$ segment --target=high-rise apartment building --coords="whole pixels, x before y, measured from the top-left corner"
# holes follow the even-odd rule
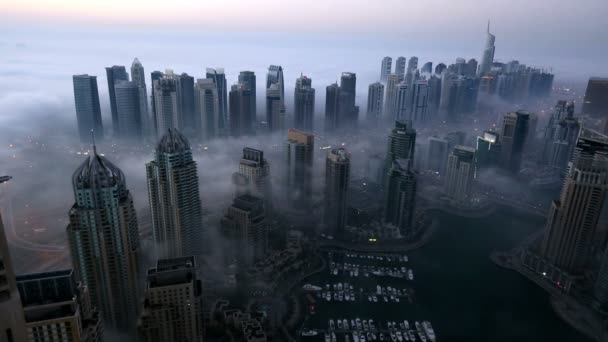
[[[211,77],[206,79],[198,79],[194,89],[195,104],[194,108],[195,114],[195,126],[197,127],[198,137],[199,141],[207,141],[216,137],[220,136],[220,123],[223,119],[220,117],[219,98],[217,91],[217,87]]]
[[[177,77],[171,70],[167,70],[161,78],[153,80],[153,88],[152,92],[154,107],[153,119],[154,123],[156,137],[159,139],[170,129],[181,128],[182,124],[182,116],[180,110],[181,106],[178,94],[178,86]]]
[[[312,80],[302,74],[296,81],[294,96],[294,125],[296,129],[307,131],[312,131],[313,127],[315,104],[315,90],[312,86]]]
[[[314,135],[293,129],[289,129],[287,139],[284,146],[285,152],[285,169],[286,173],[285,182],[285,187],[288,193],[287,198],[291,208],[305,211],[310,210],[312,203],[312,173],[314,153]]]
[[[229,122],[230,126],[230,135],[236,137],[255,134],[255,119],[253,110],[251,107],[252,103],[251,98],[252,94],[250,89],[244,85],[240,84],[236,85],[232,85],[229,95],[230,103],[230,118]]]
[[[285,108],[283,100],[281,96],[281,88],[279,83],[272,83],[266,90],[266,121],[270,132],[275,132],[284,130],[285,120]]]
[[[326,87],[326,92],[325,115],[325,130],[328,132],[335,131],[338,127],[339,104],[340,92],[340,88],[336,82]]]
[[[415,208],[416,184],[416,179],[411,160],[407,159],[396,159],[387,176],[387,186],[385,192],[384,222],[398,228],[402,237],[406,238],[411,237],[415,234],[414,220]]]
[[[608,115],[608,78],[593,77],[589,79],[586,90],[582,110],[582,114],[598,118],[606,118]]]
[[[447,169],[445,181],[445,195],[456,201],[465,201],[470,197],[475,173],[475,149],[461,145],[455,147],[448,157]]]
[[[170,341],[203,342],[202,291],[202,283],[197,277],[195,258],[191,256],[183,256],[174,258],[158,260],[156,267],[148,269],[144,298],[145,298],[141,314],[137,323],[138,333],[138,341],[145,342],[161,342]]]
[[[386,119],[390,121],[396,120],[397,116],[396,104],[397,94],[397,90],[398,86],[401,82],[399,76],[396,74],[390,74],[387,76],[386,95],[384,105],[384,110]]]
[[[240,179],[235,180],[237,187],[236,195],[250,194],[263,199],[265,204],[266,212],[269,213],[272,209],[272,185],[270,175],[270,165],[264,156],[264,152],[253,148],[245,147],[235,177]]]
[[[264,203],[262,199],[252,195],[244,194],[235,198],[233,203],[227,210],[221,221],[221,231],[223,236],[228,240],[231,245],[227,252],[238,261],[239,265],[245,267],[263,258],[266,254],[268,247],[268,228]]]
[[[522,158],[527,136],[528,136],[530,113],[523,111],[514,112],[505,114],[503,118],[501,135],[501,158],[503,167],[510,172],[517,174],[520,170]]]
[[[414,151],[416,139],[416,131],[411,127],[411,123],[400,121],[396,121],[394,127],[388,137],[386,155],[384,167],[384,182],[388,173],[392,167],[394,162],[399,159],[409,159],[414,160]]]
[[[449,150],[448,141],[444,139],[435,136],[428,138],[428,148],[427,165],[427,169],[438,173],[443,176],[445,171]]]
[[[343,148],[330,149],[326,157],[324,199],[325,203],[324,208],[324,223],[326,234],[333,235],[339,233],[343,233],[347,222],[347,200],[350,177],[350,154]]]
[[[125,141],[141,142],[144,135],[144,125],[147,114],[147,108],[141,100],[142,96],[142,88],[133,81],[116,81],[114,87],[117,115],[118,125],[121,129],[114,135]]]
[[[116,104],[115,91],[114,87],[117,82],[122,80],[125,81],[129,81],[129,77],[124,66],[119,66],[115,65],[111,67],[106,67],[106,73],[108,85],[108,92],[110,101],[112,122],[113,126],[113,134],[116,135],[120,130],[117,108]]]
[[[93,131],[95,136],[98,140],[103,140],[104,134],[100,106],[96,76],[85,75],[73,75],[73,82],[75,105],[76,114],[78,127],[78,131],[81,143],[91,143],[91,131]]]
[[[181,256],[199,255],[203,254],[203,235],[202,212],[196,163],[193,159],[191,147],[187,138],[176,129],[170,129],[160,140],[156,147],[154,160],[146,164],[146,171],[148,187],[148,194],[152,220],[152,229],[157,252],[159,258],[171,258]]]
[[[225,73],[223,68],[206,68],[206,78],[213,80],[217,88],[219,111],[218,117],[219,117],[218,125],[219,129],[219,135],[224,136],[228,134],[229,128],[228,95],[226,78]]]
[[[257,101],[256,78],[256,74],[252,71],[240,71],[238,78],[238,83],[243,85],[250,90],[251,95],[250,100],[251,98],[251,107],[253,119],[257,117]]]
[[[382,82],[386,82],[387,80],[387,76],[391,73],[392,69],[392,58],[387,56],[382,59],[381,65],[380,80]]]
[[[75,202],[69,212],[69,223],[67,227],[68,240],[76,279],[88,288],[93,306],[100,310],[104,318],[104,325],[126,330],[132,326],[137,316],[138,302],[138,286],[137,282],[140,247],[137,217],[131,194],[127,188],[125,177],[122,171],[103,156],[99,155],[94,147],[93,152],[75,171],[72,178]]]
[[[406,66],[406,58],[402,56],[401,56],[396,59],[395,68],[395,74],[398,75],[401,80],[404,80],[405,76]]]
[[[76,281],[73,269],[22,275],[17,277],[17,285],[21,298],[25,320],[25,327],[27,335],[27,341],[38,342],[70,341],[75,342],[103,342],[103,326],[100,314],[91,304],[87,287]]]
[[[376,82],[369,85],[368,92],[367,113],[366,117],[369,123],[376,125],[380,122],[383,113],[384,101],[384,83]]]

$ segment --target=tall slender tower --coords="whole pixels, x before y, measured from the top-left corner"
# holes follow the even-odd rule
[[[464,146],[456,146],[448,157],[447,169],[445,183],[445,192],[447,196],[457,201],[463,201],[469,198],[475,173],[475,167],[474,163],[475,157],[475,149]]]
[[[220,131],[220,135],[224,136],[228,134],[229,130],[228,105],[228,95],[226,78],[225,73],[223,68],[206,68],[206,78],[213,79],[214,83],[217,88],[219,108],[219,117],[218,126]]]
[[[390,170],[388,175],[385,199],[384,222],[399,228],[402,237],[406,238],[411,237],[415,234],[414,227],[414,216],[416,188],[416,179],[411,160],[407,159],[397,159]]]
[[[272,83],[266,90],[266,121],[268,125],[268,128],[271,133],[274,132],[281,131],[284,129],[285,121],[285,107],[281,95],[280,83]]]
[[[324,198],[325,202],[324,209],[324,222],[326,233],[330,234],[343,233],[347,222],[347,197],[350,178],[350,154],[343,148],[331,149],[326,158],[325,177],[325,187]]]
[[[395,68],[395,74],[397,74],[399,76],[400,80],[403,80],[405,76],[406,64],[406,58],[402,56],[401,56],[397,58]]]
[[[353,127],[357,127],[359,108],[356,104],[355,97],[356,99],[356,74],[351,72],[343,72],[341,76],[339,97],[338,118],[338,128]]]
[[[146,165],[149,198],[152,220],[153,235],[157,246],[159,258],[171,258],[181,256],[201,255],[203,251],[203,237],[202,212],[198,181],[197,166],[192,157],[192,151],[189,143],[185,136],[175,129],[171,129],[160,139],[155,152],[155,159]]]
[[[133,82],[138,86],[139,94],[139,102],[140,111],[142,114],[142,122],[143,134],[147,136],[150,134],[149,111],[148,99],[144,68],[140,61],[136,57],[132,63],[131,70],[131,77]]]
[[[161,138],[168,129],[180,128],[182,124],[182,116],[180,110],[181,107],[178,92],[178,84],[176,76],[168,69],[167,72],[159,79],[153,80],[153,91],[152,91],[154,106],[154,120],[157,138]]]
[[[495,48],[495,36],[490,33],[490,23],[488,20],[487,29],[487,35],[484,50],[482,55],[481,64],[479,65],[478,76],[483,76],[490,71],[494,60]]]
[[[98,154],[94,145],[92,154],[77,168],[72,177],[75,202],[69,212],[69,221],[67,232],[73,265],[76,276],[90,291],[92,304],[102,312],[105,324],[121,329],[127,329],[132,326],[137,316],[138,298],[137,284],[139,251],[140,247],[137,217],[131,194],[126,186],[126,181],[123,172],[104,157]]]
[[[312,86],[312,80],[302,74],[296,81],[294,96],[294,125],[296,129],[311,131],[313,130],[315,98],[315,90]]]
[[[508,113],[504,115],[501,136],[501,156],[503,167],[509,171],[516,174],[519,173],[520,167],[529,127],[530,113],[523,111],[518,111],[516,112]]]
[[[243,85],[249,89],[251,93],[251,105],[252,115],[255,119],[257,116],[257,102],[256,97],[257,99],[256,82],[256,74],[252,71],[240,71],[238,78],[238,83]]]
[[[178,111],[180,114],[180,126],[175,127],[182,130],[187,136],[192,137],[197,135],[196,126],[196,119],[194,113],[194,78],[186,73],[179,74],[181,75],[176,75],[178,103]]]
[[[96,76],[85,75],[73,75],[73,82],[75,105],[79,135],[81,143],[88,143],[90,140],[90,133],[93,129],[95,136],[99,139],[103,139],[104,135],[100,106]]]
[[[553,201],[547,220],[545,236],[541,248],[541,256],[551,264],[571,274],[581,274],[588,264],[590,251],[597,232],[598,224],[608,187],[608,136],[590,136],[587,131],[583,131],[578,141],[566,175],[559,200]]]
[[[285,180],[288,193],[288,201],[291,207],[303,210],[309,210],[311,206],[312,186],[312,174],[314,147],[314,135],[303,132],[293,129],[289,129],[287,139],[285,143],[285,162],[286,176]]]
[[[326,87],[326,92],[325,115],[325,131],[329,132],[333,131],[337,129],[339,124],[338,121],[339,106],[340,88],[336,82]]]
[[[367,121],[377,126],[382,116],[384,103],[384,83],[376,82],[369,85],[368,90],[367,115]]]
[[[144,130],[144,124],[147,113],[147,108],[141,100],[141,87],[134,82],[121,80],[116,82],[114,86],[115,92],[117,115],[120,131],[114,135],[126,141],[141,142],[143,138]]]
[[[114,84],[121,80],[128,81],[129,77],[124,66],[119,66],[115,65],[111,67],[106,67],[106,71],[108,86],[108,90],[110,101],[111,110],[113,127],[113,134],[116,135],[120,130],[118,119],[118,115],[116,103]]]
[[[238,84],[236,85],[232,85],[229,95],[230,101],[230,135],[237,137],[245,135],[251,135],[255,134],[255,129],[254,125],[255,121],[253,110],[251,107],[251,90],[246,86],[242,84]]]
[[[382,59],[381,65],[380,80],[382,82],[386,82],[387,80],[387,76],[391,73],[392,69],[392,58],[387,56]]]
[[[156,266],[148,270],[147,275],[144,306],[138,321],[138,341],[145,342],[178,341],[191,342],[203,342],[203,330],[201,280],[197,279],[195,258],[191,255],[177,258],[158,260]]]
[[[385,114],[384,114],[387,119],[391,121],[395,119],[397,114],[396,110],[397,88],[400,82],[401,82],[399,76],[396,74],[389,74],[387,78],[386,93],[386,97],[384,103],[384,108]]]
[[[26,341],[25,322],[19,293],[17,288],[13,266],[10,255],[8,244],[4,230],[4,225],[0,216],[0,267],[0,277],[3,281],[0,282],[0,339],[3,341]]]
[[[284,96],[284,87],[283,70],[281,66],[274,65],[270,65],[268,69],[267,77],[266,82],[266,88],[268,89],[273,83],[277,83],[278,85],[281,100],[284,102],[285,97]]]
[[[412,102],[410,106],[411,115],[410,116],[412,121],[418,123],[423,123],[428,121],[427,113],[429,96],[429,84],[427,80],[423,79],[415,80],[413,84],[412,95]]]
[[[220,135],[219,123],[221,121],[219,109],[219,99],[216,86],[213,79],[198,79],[194,89],[195,105],[195,125],[197,126],[198,138],[202,141],[207,141]]]
[[[396,121],[394,127],[388,137],[386,155],[383,176],[384,182],[388,173],[392,167],[394,162],[399,159],[409,159],[414,160],[414,152],[416,136],[416,131],[411,127],[411,123],[400,121]]]
[[[393,120],[406,121],[411,120],[410,113],[410,107],[411,103],[409,100],[409,85],[404,81],[397,85],[395,99],[394,98],[395,108]]]

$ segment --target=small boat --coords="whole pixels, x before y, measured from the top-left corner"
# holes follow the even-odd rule
[[[344,329],[347,330],[349,330],[349,324],[347,319],[343,319],[343,324],[342,324]]]
[[[436,336],[433,328],[430,321],[424,321],[422,324],[422,326],[426,334],[431,342],[435,342],[436,338]]]
[[[414,280],[413,270],[412,272],[411,268],[409,271],[408,269],[408,279],[410,280]]]
[[[384,333],[382,332],[381,331],[379,337],[381,341],[384,341],[385,339]]]
[[[361,321],[359,318],[356,318],[356,326],[358,330],[362,330],[362,326]]]
[[[413,330],[409,330],[408,333],[409,337],[411,341],[416,341],[416,339],[415,334]]]
[[[367,331],[369,330],[369,326],[367,320],[363,320],[362,322],[363,328],[366,332]]]
[[[376,303],[378,300],[376,296],[373,296],[372,298],[374,303]]]
[[[405,330],[409,330],[410,328],[409,322],[406,320],[403,321],[405,328]]]
[[[369,323],[370,328],[372,331],[376,330],[376,329],[373,319],[370,319],[368,323]]]
[[[415,321],[415,325],[416,329],[418,332],[422,331],[422,327],[420,323],[417,321]]]
[[[399,322],[399,325],[402,330],[405,330],[405,326],[403,322]]]
[[[324,338],[325,342],[331,342],[331,338],[329,333],[325,333],[324,336]]]
[[[338,329],[341,330],[343,329],[343,324],[342,320],[338,319],[337,322]]]
[[[356,331],[354,331],[353,334],[353,340],[354,342],[358,342],[360,341],[358,332]]]
[[[318,291],[322,290],[322,288],[317,286],[315,286],[311,284],[305,284],[302,288],[307,291]]]
[[[368,341],[373,341],[372,334],[369,332],[367,332],[366,336]]]
[[[403,336],[401,332],[402,331],[396,331],[396,336],[398,341],[401,342],[403,341]]]
[[[372,331],[371,336],[373,341],[376,341],[377,339],[377,335],[373,332]]]
[[[360,341],[362,342],[366,342],[366,336],[362,331],[359,336],[360,336]]]
[[[330,330],[334,330],[335,328],[335,324],[333,319],[330,319],[329,322],[329,328]]]
[[[356,320],[351,319],[350,321],[350,325],[353,330],[354,330],[356,326],[355,321]]]
[[[315,336],[319,333],[315,330],[305,330],[300,334],[303,336],[307,336],[305,337],[311,336]]]
[[[424,332],[418,332],[418,336],[419,336],[421,341],[424,342],[428,341],[427,340],[426,336],[422,333]]]
[[[388,302],[388,298],[385,296],[383,296],[383,299],[386,304]]]
[[[332,332],[331,335],[331,340],[332,342],[336,342],[337,340],[336,336],[334,332]]]
[[[395,341],[396,342],[397,340],[396,334],[392,331],[390,333],[391,341]]]

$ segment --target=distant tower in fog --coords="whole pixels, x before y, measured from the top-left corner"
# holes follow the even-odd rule
[[[395,115],[392,119],[401,121],[410,120],[412,119],[409,115],[410,111],[409,90],[408,84],[404,81],[398,84],[396,88],[396,94],[394,102],[395,104]]]
[[[392,68],[392,58],[387,56],[383,58],[381,64],[380,81],[382,82],[386,82],[388,76],[391,72]]]
[[[250,194],[263,199],[265,203],[266,211],[270,212],[272,208],[272,191],[270,173],[270,167],[269,163],[264,156],[264,152],[253,148],[245,147],[239,165],[238,170],[234,176],[240,178],[237,191],[237,195]]]
[[[327,234],[334,234],[343,232],[347,222],[347,197],[350,178],[350,154],[343,148],[331,149],[326,157],[325,178],[325,187],[324,198],[325,202],[324,209],[324,223]]]
[[[285,107],[281,95],[281,85],[278,83],[272,83],[266,90],[266,121],[270,132],[275,132],[284,130],[285,120]]]
[[[99,99],[96,76],[85,75],[73,75],[73,82],[75,105],[79,135],[81,143],[90,143],[91,137],[91,131],[93,131],[95,136],[98,140],[102,140],[104,136]]]
[[[257,103],[256,76],[253,71],[240,71],[238,78],[238,83],[243,85],[250,90],[251,95],[250,100],[251,98],[251,109],[253,118],[257,118]]]
[[[195,105],[194,106],[196,131],[198,132],[198,139],[201,141],[207,141],[215,137],[220,136],[220,123],[222,120],[220,113],[219,97],[217,91],[217,87],[213,79],[208,78],[206,79],[198,79],[195,85],[194,90]]]
[[[142,87],[131,81],[121,81],[116,82],[114,86],[118,123],[121,130],[114,135],[126,141],[141,142],[144,134],[144,125],[147,114],[147,108],[146,104],[141,97],[146,95],[142,93]]]
[[[197,166],[192,157],[192,152],[188,139],[175,129],[170,129],[161,139],[156,147],[154,160],[146,164],[146,171],[148,187],[148,194],[152,220],[153,237],[156,244],[159,258],[171,258],[180,256],[203,255],[203,234],[201,202],[199,192]]]
[[[524,149],[528,134],[530,113],[523,111],[519,111],[515,112],[504,114],[501,135],[501,154],[502,164],[505,169],[515,174],[519,173]]]
[[[410,123],[399,121],[395,121],[395,125],[388,137],[387,142],[386,156],[385,160],[383,176],[383,183],[386,179],[388,173],[397,159],[409,159],[414,160],[414,152],[416,137],[416,131],[411,126],[411,121]]]
[[[421,69],[421,74],[429,76],[433,73],[432,62],[426,62]]]
[[[339,103],[340,92],[340,88],[336,82],[326,87],[326,92],[325,115],[325,131],[330,132],[336,130],[338,127]]]
[[[139,60],[135,58],[132,64],[131,69],[131,75],[132,81],[138,86],[139,94],[139,105],[141,114],[142,124],[142,132],[144,135],[148,135],[150,131],[149,122],[149,116],[147,88],[146,84],[144,67]]]
[[[236,197],[221,220],[221,232],[224,237],[231,245],[226,252],[230,255],[234,256],[240,266],[248,266],[261,259],[266,255],[268,248],[268,226],[266,213],[263,200],[255,196],[249,194],[245,194]]]
[[[447,169],[445,181],[445,192],[447,196],[457,201],[464,201],[469,198],[475,173],[475,167],[474,163],[475,149],[461,145],[455,147],[448,157]]]
[[[284,96],[284,85],[283,70],[281,66],[274,65],[270,65],[268,69],[267,77],[266,82],[266,89],[270,88],[271,84],[277,83],[280,95],[280,99],[284,102],[285,97]]]
[[[376,82],[369,85],[368,90],[367,115],[366,113],[368,122],[377,125],[381,119],[383,113],[384,97],[384,85],[380,82]]]
[[[230,105],[230,135],[236,137],[255,134],[255,119],[253,111],[251,97],[252,96],[251,91],[246,85],[240,84],[232,85],[229,95]]]
[[[106,67],[106,73],[108,85],[108,90],[110,102],[113,128],[113,134],[116,135],[120,130],[117,111],[114,84],[121,80],[128,81],[129,79],[128,75],[124,66],[118,66],[116,65],[111,67]]]
[[[228,134],[229,129],[228,108],[228,95],[226,77],[223,68],[206,68],[206,79],[212,79],[217,88],[218,100],[219,106],[218,123],[219,135],[223,136]]]
[[[405,76],[406,64],[406,58],[401,56],[397,58],[395,66],[395,74],[397,74],[399,76],[400,80],[403,80]]]
[[[384,108],[384,112],[385,112],[384,116],[390,121],[394,120],[397,115],[396,101],[397,97],[397,88],[400,82],[400,78],[396,73],[388,75],[385,95]]]
[[[194,78],[186,73],[176,75],[177,84],[178,106],[178,111],[180,114],[180,125],[174,128],[181,129],[183,133],[190,137],[195,137],[198,133],[196,130],[196,121],[194,111]]]
[[[160,139],[168,129],[180,128],[182,124],[180,110],[181,107],[179,102],[177,77],[169,70],[159,78],[153,81],[153,89],[152,91],[154,107],[154,111],[155,135]]]
[[[479,66],[478,76],[482,76],[489,72],[492,66],[494,60],[495,48],[495,36],[490,33],[490,23],[488,20],[487,31],[487,36],[485,45],[480,65]]]
[[[302,74],[296,81],[294,96],[294,125],[296,129],[311,131],[313,130],[315,98],[315,89],[311,87],[312,80]]]
[[[416,189],[416,179],[411,160],[407,159],[396,159],[387,176],[387,185],[385,191],[385,197],[384,222],[399,228],[402,237],[406,237],[411,236],[414,232],[414,216]]]
[[[312,185],[312,172],[314,157],[314,135],[303,132],[293,129],[289,129],[287,139],[284,146],[285,152],[286,189],[288,192],[288,199],[289,205],[293,208],[303,210],[307,210],[311,207]]]

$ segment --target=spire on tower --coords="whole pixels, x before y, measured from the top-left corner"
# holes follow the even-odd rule
[[[97,154],[96,147],[94,131],[95,130],[91,129],[91,133],[93,149],[94,155],[96,155]]]

